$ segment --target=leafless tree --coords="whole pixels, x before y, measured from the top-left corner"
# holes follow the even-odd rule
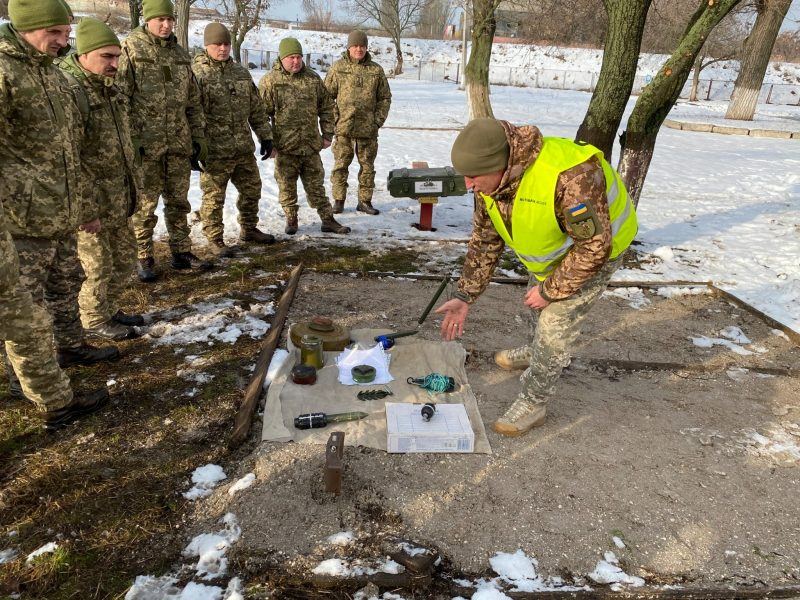
[[[175,33],[179,44],[185,48],[189,48],[188,37],[188,33],[190,9],[193,4],[195,4],[196,0],[175,0],[175,6],[176,20]]]
[[[744,43],[740,68],[725,119],[752,120],[761,88],[775,41],[792,0],[757,0],[756,4],[757,16],[750,34]]]
[[[128,4],[130,17],[130,28],[133,29],[139,27],[141,19],[142,13],[142,9],[141,0],[128,0]]]
[[[689,101],[697,101],[701,71],[706,68],[719,62],[735,59],[741,51],[742,45],[746,36],[746,31],[741,20],[741,12],[734,10],[717,25],[711,32],[701,50],[696,57],[692,73],[692,84],[689,96]]]
[[[773,60],[779,60],[789,62],[800,62],[800,31],[785,31],[779,34],[773,49]]]
[[[270,0],[220,0],[219,5],[231,32],[233,57],[237,62],[241,62],[241,47],[248,32],[258,27],[261,21],[270,5]]]
[[[453,18],[455,10],[455,5],[448,0],[427,0],[421,12],[420,18],[416,28],[417,35],[427,38],[437,39],[441,39],[445,28]]]
[[[349,3],[356,15],[366,22],[372,20],[377,22],[387,33],[392,40],[396,51],[396,65],[394,73],[399,74],[403,72],[403,56],[401,42],[402,34],[416,26],[426,0],[350,0]]]
[[[311,29],[319,31],[330,31],[333,24],[333,0],[302,0],[302,6],[306,25]]]
[[[0,0],[0,18],[3,18],[7,19],[8,17],[8,0]]]
[[[472,0],[472,8],[470,20],[472,24],[471,47],[470,55],[465,70],[465,82],[470,120],[481,117],[494,117],[489,96],[489,69],[493,40],[496,29],[495,11],[501,0]]]

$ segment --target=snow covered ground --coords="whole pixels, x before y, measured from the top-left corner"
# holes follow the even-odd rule
[[[648,257],[643,271],[618,273],[620,280],[710,280],[794,329],[800,331],[800,146],[797,141],[698,133],[662,128],[639,208],[638,250]],[[465,95],[452,84],[399,80],[391,80],[394,100],[386,128],[381,132],[374,203],[383,212],[377,218],[354,212],[352,194],[341,220],[354,230],[347,238],[320,233],[318,217],[307,205],[303,191],[300,195],[300,239],[327,238],[350,244],[371,244],[377,247],[412,243],[422,248],[441,240],[464,243],[470,235],[472,197],[445,198],[434,209],[435,232],[420,232],[410,226],[419,219],[419,206],[414,200],[390,198],[385,181],[390,169],[407,166],[414,160],[427,160],[430,166],[449,165],[449,151],[458,129],[467,122]],[[506,87],[493,87],[492,100],[496,116],[517,123],[535,123],[547,135],[572,137],[584,115],[591,95],[582,92]],[[269,231],[283,236],[283,214],[278,203],[273,160],[259,162],[263,180],[260,225]],[[236,192],[230,188],[225,210],[226,236],[232,239],[238,234],[234,202]],[[760,107],[752,127],[770,128],[777,107]],[[201,195],[195,173],[189,199],[194,211],[200,207]],[[800,108],[781,107],[781,118],[800,120]],[[332,153],[328,150],[321,153],[327,173],[332,167]],[[351,167],[351,193],[355,188],[357,167]],[[205,244],[199,227],[194,228],[195,241]],[[465,249],[458,243],[448,251],[455,256]],[[156,235],[165,236],[164,223],[160,218]],[[253,72],[256,81],[264,72]],[[686,110],[682,104],[675,113]]]

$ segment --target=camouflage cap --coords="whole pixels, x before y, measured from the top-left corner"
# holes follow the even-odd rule
[[[216,22],[212,22],[204,29],[204,47],[213,44],[231,44],[231,35],[229,30],[222,23]]]
[[[67,25],[71,23],[71,12],[66,3],[61,0],[9,0],[8,7],[8,12],[11,23],[16,30],[24,32],[42,29],[49,27]]]
[[[458,135],[451,150],[451,159],[456,172],[466,176],[477,176],[500,171],[506,169],[509,155],[509,146],[503,126],[495,118],[478,118],[471,121]]]
[[[174,5],[171,0],[142,0],[142,4],[143,20],[146,22],[154,18],[161,17],[175,17]]]
[[[364,31],[358,30],[354,30],[350,32],[348,37],[347,46],[349,48],[353,46],[359,46],[368,47],[368,39],[367,35]]]
[[[85,54],[99,48],[110,46],[121,46],[117,35],[104,23],[95,18],[85,17],[81,19],[76,28],[76,50],[78,54]]]
[[[296,38],[289,37],[281,39],[279,46],[279,58],[282,59],[288,56],[297,54],[302,55],[302,47],[300,42]]]

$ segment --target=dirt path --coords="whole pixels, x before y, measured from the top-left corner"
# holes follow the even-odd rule
[[[680,583],[701,586],[764,583],[773,586],[797,584],[800,579],[800,459],[800,399],[797,393],[800,350],[750,314],[708,294],[668,298],[649,292],[631,297],[645,306],[634,310],[619,291],[602,299],[587,325],[571,366],[566,370],[544,426],[522,438],[508,439],[489,432],[494,455],[391,455],[366,449],[347,448],[343,495],[335,499],[322,492],[322,448],[262,443],[241,469],[255,471],[258,483],[232,500],[221,492],[202,508],[214,518],[229,510],[237,514],[244,533],[234,553],[236,565],[258,578],[269,568],[303,575],[322,560],[334,557],[381,559],[388,537],[396,535],[439,550],[450,573],[486,573],[491,555],[521,549],[538,560],[541,574],[581,580],[610,549],[617,554],[625,571],[653,583]],[[352,327],[407,328],[421,312],[437,283],[308,274],[302,280],[289,321],[324,313]],[[471,312],[463,343],[473,353],[467,369],[486,425],[503,411],[518,390],[517,374],[500,371],[490,360],[491,351],[524,343],[527,326],[521,308],[522,287],[492,285]],[[601,370],[588,364],[602,358],[706,365],[710,372]],[[752,342],[745,357],[722,346],[697,347],[690,337],[720,338],[720,330],[737,325]],[[326,543],[328,535],[353,530],[358,542],[342,549]],[[747,368],[795,370],[791,376],[764,375]],[[425,325],[423,337],[438,338],[433,320]],[[621,550],[612,540],[615,536],[625,544]]]

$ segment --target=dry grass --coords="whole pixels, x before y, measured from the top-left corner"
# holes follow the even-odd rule
[[[12,546],[19,549],[19,558],[0,567],[0,595],[24,591],[25,598],[70,599],[120,599],[136,575],[168,572],[186,544],[187,502],[182,496],[193,468],[211,462],[227,467],[240,461],[252,447],[231,453],[225,445],[260,343],[243,335],[235,345],[216,344],[203,370],[216,376],[191,399],[183,394],[195,385],[177,376],[176,371],[192,348],[177,356],[171,346],[157,346],[145,338],[119,344],[124,357],[118,362],[68,371],[75,388],[97,387],[114,378],[113,400],[105,410],[52,435],[43,432],[36,409],[30,402],[10,400],[5,381],[0,383],[0,550]],[[232,259],[218,269],[225,275],[208,278],[163,271],[161,280],[152,287],[134,283],[123,298],[123,307],[130,312],[162,310],[221,294],[244,300],[285,278],[301,256],[309,267],[319,270],[394,270],[402,273],[413,269],[414,252],[404,248],[383,255],[352,247],[301,248],[285,242]],[[59,544],[58,551],[25,564],[26,554],[53,540]],[[160,246],[156,254],[159,268],[166,264],[166,249]],[[15,530],[18,537],[6,537]]]

